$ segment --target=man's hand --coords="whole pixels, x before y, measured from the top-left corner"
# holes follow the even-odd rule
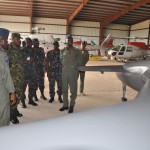
[[[13,105],[16,103],[16,94],[15,93],[11,93],[10,96],[10,104]]]

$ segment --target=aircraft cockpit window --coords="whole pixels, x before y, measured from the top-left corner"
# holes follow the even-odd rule
[[[127,51],[126,49],[127,52],[132,52],[132,47],[127,47]]]
[[[119,45],[115,46],[117,47],[112,48],[112,50],[117,51],[119,51],[121,46]]]
[[[122,46],[120,51],[123,52],[124,52],[126,47],[124,46]]]

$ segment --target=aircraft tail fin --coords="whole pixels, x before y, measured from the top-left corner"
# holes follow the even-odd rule
[[[108,34],[108,35],[104,40],[101,45],[100,52],[101,52],[101,56],[105,56],[105,50],[106,52],[105,48],[106,50],[106,45],[107,45],[109,38],[110,40],[111,34]]]
[[[101,45],[102,46],[106,45],[106,44],[110,38],[111,36],[111,34],[108,34],[108,35],[104,40]]]
[[[107,43],[106,44],[106,48],[107,48],[111,46],[113,46],[113,39],[109,39]]]
[[[92,39],[91,41],[91,45],[95,46],[96,45],[94,41]]]

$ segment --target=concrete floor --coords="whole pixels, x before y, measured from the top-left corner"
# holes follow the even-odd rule
[[[85,88],[84,92],[86,93],[86,96],[80,96],[79,92],[78,91],[78,96],[76,102],[75,108],[75,112],[85,111],[86,110],[95,108],[99,108],[118,103],[121,103],[122,91],[122,84],[120,80],[119,81],[115,73],[106,73],[102,74],[98,72],[86,72],[85,83]],[[28,100],[26,100],[27,108],[25,109],[21,108],[20,104],[19,106],[19,110],[23,115],[23,117],[19,118],[20,122],[21,123],[25,123],[43,119],[48,118],[55,117],[63,115],[68,115],[67,111],[61,112],[60,113],[59,108],[63,105],[59,103],[56,95],[55,100],[53,103],[48,103],[50,97],[49,96],[49,90],[48,86],[49,84],[46,76],[45,81],[45,94],[48,99],[47,101],[41,100],[38,102],[38,106],[32,106],[27,104]],[[105,60],[101,61],[89,61],[87,65],[120,65],[121,63],[111,60]],[[131,100],[136,96],[137,92],[132,89],[128,87],[127,88],[126,99]],[[40,100],[40,94],[38,89],[38,96]]]

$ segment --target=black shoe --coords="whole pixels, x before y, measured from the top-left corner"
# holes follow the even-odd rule
[[[70,108],[66,107],[63,106],[63,107],[58,110],[61,111],[68,110]]]
[[[62,96],[59,96],[58,101],[61,103],[63,103],[63,101],[61,97]]]
[[[70,106],[68,113],[73,113],[74,111],[74,107],[72,106]]]
[[[22,117],[23,116],[18,110],[17,108],[15,111],[16,116],[18,117]]]
[[[28,104],[35,106],[39,105],[33,101],[29,101]]]
[[[14,124],[19,124],[19,121],[16,115],[15,116],[14,114],[10,116],[10,121]]]
[[[36,94],[34,97],[35,102],[36,101],[40,101],[39,100],[37,96]]]
[[[18,117],[11,119],[10,121],[14,124],[19,124],[19,120],[16,118]]]
[[[27,108],[26,104],[24,103],[26,102],[22,102],[22,108]]]
[[[46,100],[47,100],[47,99],[43,93],[40,97],[41,99]]]
[[[54,97],[51,97],[49,101],[49,103],[52,103],[54,101]]]

